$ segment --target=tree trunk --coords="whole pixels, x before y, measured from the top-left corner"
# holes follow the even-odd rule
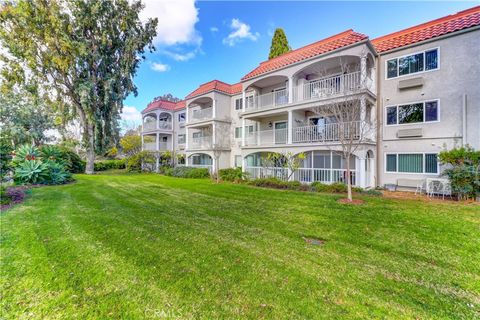
[[[353,201],[352,194],[352,189],[350,175],[350,154],[349,154],[346,160],[346,170],[347,188],[347,198],[349,202],[351,202]]]
[[[88,174],[93,174],[94,172],[95,149],[94,134],[94,128],[92,124],[87,124],[87,136],[88,140],[87,149],[86,151],[87,155],[85,173]]]

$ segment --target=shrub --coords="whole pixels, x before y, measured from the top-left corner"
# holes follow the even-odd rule
[[[339,182],[330,184],[326,184],[316,181],[318,182],[313,182],[311,185],[312,189],[318,192],[335,193],[346,193],[347,191],[347,185]],[[352,191],[354,191],[354,188],[352,188]]]
[[[9,195],[7,194],[7,190],[6,186],[2,185],[0,187],[0,204],[2,205],[6,205],[10,203],[11,201],[11,199]]]
[[[246,179],[246,173],[242,172],[242,168],[231,168],[223,169],[219,170],[219,175],[220,179],[224,181],[237,182],[244,180],[245,177]]]
[[[445,169],[443,173],[445,175],[449,178],[450,183],[451,187],[453,193],[457,194],[458,198],[461,199],[475,198],[480,192],[480,175],[479,170],[473,166],[467,165],[456,165],[451,168]]]
[[[185,178],[209,178],[210,176],[209,170],[206,168],[200,168],[181,166],[179,166],[174,168],[171,172],[171,176]]]
[[[101,160],[99,161],[95,161],[94,166],[94,170],[97,171],[103,171],[113,169],[125,169],[126,165],[125,164],[125,160]]]
[[[49,166],[45,163],[39,160],[26,160],[20,163],[19,163],[15,170],[14,178],[16,183],[23,184],[36,184],[43,183],[48,181],[49,173]]]
[[[44,161],[48,160],[57,162],[61,162],[62,160],[62,153],[60,149],[56,146],[52,145],[45,145],[41,147],[40,152],[41,157]]]
[[[375,196],[381,196],[383,195],[381,191],[373,189],[369,189],[367,190],[362,190],[361,193],[366,195]]]
[[[261,178],[249,181],[248,184],[261,187],[280,189],[284,189],[300,191],[308,191],[311,189],[309,185],[301,183],[297,181],[284,181],[277,178],[270,177],[268,178]]]
[[[15,166],[25,161],[34,160],[38,160],[36,159],[40,157],[40,153],[38,148],[33,145],[24,144],[15,150],[14,155],[12,161],[14,165]]]
[[[480,165],[480,151],[475,151],[471,146],[464,146],[466,147],[455,148],[448,151],[443,151],[439,153],[439,160],[442,164],[459,165],[469,165],[476,166]]]
[[[155,157],[153,153],[149,151],[141,151],[128,158],[126,162],[126,167],[128,171],[133,172],[135,171],[138,172],[142,171],[143,166],[143,170],[152,171],[154,167],[156,161]]]
[[[82,173],[85,171],[85,167],[86,163],[82,160],[78,154],[70,150],[65,149],[61,149],[61,160],[64,164],[66,170],[71,173]]]
[[[47,177],[43,183],[47,184],[51,184],[55,185],[59,184],[63,184],[71,180],[71,173],[66,170],[64,165],[63,164],[51,161],[47,161],[49,162],[46,162],[48,168],[47,171]]]
[[[174,168],[170,167],[160,167],[160,173],[167,176],[172,176],[173,174],[173,172]]]
[[[1,143],[0,144],[0,182],[2,182],[5,178],[11,174],[13,168],[11,160],[12,160],[12,154],[13,150],[11,146],[7,144]]]

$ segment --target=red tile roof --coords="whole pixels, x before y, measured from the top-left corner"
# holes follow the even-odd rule
[[[472,27],[480,25],[480,5],[466,10],[425,23],[400,31],[374,39],[372,42],[376,49],[380,53],[404,46],[433,38],[450,33]]]
[[[143,113],[149,112],[153,110],[160,109],[171,111],[176,111],[185,108],[185,100],[182,100],[178,102],[173,102],[165,100],[158,100],[150,103],[148,105],[142,112]]]
[[[231,95],[231,94],[235,94],[239,92],[241,92],[242,88],[241,84],[239,83],[232,85],[226,83],[218,80],[212,80],[212,81],[205,83],[201,85],[195,90],[188,95],[187,95],[186,99],[189,99],[194,97],[200,95],[213,91],[217,91],[225,93]]]
[[[303,60],[329,52],[364,40],[369,38],[368,36],[354,31],[351,29],[338,34],[286,53],[272,59],[264,61],[256,68],[241,79],[246,80],[268,72],[276,70]]]

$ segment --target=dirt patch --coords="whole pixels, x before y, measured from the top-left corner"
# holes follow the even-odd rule
[[[322,239],[315,238],[309,237],[302,237],[307,244],[314,245],[323,245],[326,241]]]
[[[337,200],[338,203],[345,204],[356,205],[360,205],[364,203],[364,201],[360,199],[352,199],[352,201],[350,201],[346,198],[344,198]]]
[[[25,191],[28,187],[24,186],[15,186],[13,187],[8,187],[6,191],[6,195],[11,199],[10,203],[6,204],[0,206],[0,210],[5,210],[15,205],[24,201],[25,197],[26,196]]]

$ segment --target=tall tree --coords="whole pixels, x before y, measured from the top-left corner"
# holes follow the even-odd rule
[[[166,101],[176,102],[181,101],[181,99],[172,95],[171,93],[168,93],[161,96],[158,96],[153,99],[153,101],[163,100]]]
[[[290,46],[289,46],[287,38],[283,29],[281,28],[277,28],[274,33],[271,44],[269,56],[269,59],[271,59],[281,55],[291,50]]]
[[[143,7],[140,1],[116,0],[18,0],[4,2],[0,8],[0,43],[7,51],[0,53],[0,61],[4,63],[1,71],[3,92],[15,86],[34,86],[49,105],[66,117],[73,117],[79,121],[82,127],[83,141],[87,151],[86,173],[93,173],[95,153],[101,153],[111,144],[111,140],[117,136],[119,115],[123,106],[123,100],[131,93],[137,94],[137,89],[133,82],[133,78],[146,50],[154,51],[152,43],[158,19],[150,19],[144,24],[140,21],[139,14]]]

